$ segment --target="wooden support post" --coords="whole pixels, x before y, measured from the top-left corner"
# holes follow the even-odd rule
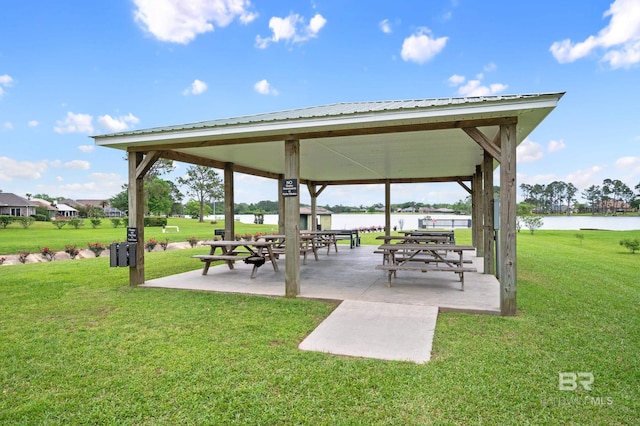
[[[385,183],[385,235],[389,237],[391,230],[390,207],[391,203],[390,198],[390,181],[387,180]]]
[[[516,124],[500,125],[501,154],[500,177],[500,257],[501,255],[499,277],[501,288],[500,297],[501,315],[506,316],[514,316],[516,312],[516,286],[517,282],[516,245],[516,153]]]
[[[483,237],[484,243],[484,268],[483,270],[485,274],[495,274],[494,234],[494,205],[493,182],[493,157],[485,150],[483,165],[483,183],[484,201],[483,205],[484,227]]]
[[[285,181],[292,179],[296,179],[296,195],[284,197],[285,213],[285,293],[286,297],[295,298],[300,292],[300,217],[299,179],[300,171],[300,144],[299,140],[285,140]]]
[[[139,152],[128,152],[128,175],[129,180],[128,189],[129,208],[128,225],[130,227],[137,228],[137,232],[138,240],[137,245],[135,266],[129,266],[129,282],[131,286],[139,285],[145,283],[144,252],[144,179],[144,173],[137,173],[137,168],[144,161],[143,153]]]
[[[285,233],[285,211],[284,207],[285,203],[283,194],[282,190],[284,181],[284,176],[280,175],[278,182],[278,211],[279,215],[278,216],[278,234],[281,235]]]
[[[225,240],[233,240],[235,235],[234,210],[235,201],[234,200],[234,170],[233,163],[225,163],[224,174],[224,195],[225,199],[224,206],[225,228]]]
[[[311,223],[307,223],[308,230],[316,231],[317,214],[316,210],[317,208],[317,204],[316,185],[311,182],[310,181],[307,185],[311,200]]]
[[[328,185],[322,185],[318,190],[316,184],[312,182],[308,182],[307,187],[310,194],[311,200],[311,223],[309,226],[309,230],[316,231],[317,213],[317,198]]]
[[[483,219],[482,215],[483,207],[482,176],[482,169],[480,165],[477,165],[475,173],[472,178],[472,244],[476,249],[476,255],[480,257],[484,256],[483,229]]]

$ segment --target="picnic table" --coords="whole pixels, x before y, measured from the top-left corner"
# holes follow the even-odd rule
[[[453,230],[440,231],[436,230],[409,230],[405,231],[399,231],[406,236],[413,236],[417,237],[422,236],[444,237],[448,237],[450,244],[455,244],[455,235]]]
[[[329,232],[334,233],[336,240],[350,240],[350,248],[359,247],[360,245],[360,240],[359,231],[356,229],[345,229],[341,230],[326,230],[323,232]]]
[[[315,238],[313,235],[305,234],[300,234],[300,253],[303,257],[303,265],[306,265],[307,257],[307,253],[313,253],[315,260],[318,261],[317,248],[315,242]],[[260,237],[262,239],[273,244],[272,251],[273,256],[277,259],[281,254],[285,254],[286,248],[286,238],[284,234],[273,234],[271,235],[264,235]]]
[[[388,262],[381,265],[377,265],[376,269],[388,271],[388,285],[390,288],[392,276],[395,277],[398,270],[418,271],[424,272],[433,271],[449,271],[458,274],[461,284],[461,290],[464,291],[464,272],[477,272],[477,268],[465,266],[465,261],[463,258],[463,252],[475,250],[473,246],[446,244],[425,244],[415,243],[393,244],[386,243],[381,245],[378,249],[386,256]],[[454,257],[449,256],[452,253]]]
[[[301,236],[306,235],[313,236],[314,246],[317,248],[327,247],[327,255],[331,254],[330,253],[331,246],[335,247],[335,252],[339,251],[338,250],[337,245],[337,231],[301,231]]]
[[[390,243],[396,239],[400,244],[409,243],[420,243],[424,244],[431,243],[444,243],[449,242],[449,236],[417,236],[407,235],[403,236],[397,235],[383,235],[375,237],[376,239],[385,241],[385,243]]]
[[[270,260],[275,271],[277,272],[278,268],[273,251],[273,242],[267,241],[229,241],[219,240],[217,241],[206,241],[201,244],[210,246],[210,251],[208,255],[194,255],[193,258],[197,258],[206,264],[203,269],[202,275],[207,275],[211,263],[215,261],[225,261],[230,269],[234,269],[234,262],[250,258],[254,259],[251,278],[255,278],[258,269],[266,260]],[[215,253],[220,249],[220,254]]]

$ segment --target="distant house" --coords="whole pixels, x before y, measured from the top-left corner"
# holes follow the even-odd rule
[[[36,214],[35,208],[38,206],[31,201],[11,193],[0,193],[0,215],[21,216],[31,216]]]
[[[417,210],[421,213],[436,214],[451,214],[455,213],[455,210],[448,208],[438,208],[426,207],[422,207]]]
[[[413,213],[417,210],[415,208],[411,207],[407,207],[402,209],[398,208],[396,211],[402,213]]]
[[[44,208],[46,209],[50,218],[54,218],[58,215],[57,214],[58,211],[56,206],[48,201],[47,200],[34,198],[34,199],[30,200],[39,207]]]
[[[105,217],[110,218],[118,218],[126,216],[126,214],[120,210],[116,208],[111,206],[109,200],[89,199],[79,199],[74,201],[75,204],[70,204],[75,207],[79,206],[92,207],[96,207],[104,210]]]
[[[104,209],[104,213],[105,217],[110,218],[120,218],[126,216],[126,214],[117,208],[111,207],[105,207]]]
[[[57,213],[57,217],[60,218],[73,218],[78,216],[78,210],[64,203],[58,203],[56,206],[58,211]]]

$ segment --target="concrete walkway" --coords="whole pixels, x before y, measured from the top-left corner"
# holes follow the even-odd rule
[[[428,272],[400,271],[388,288],[386,272],[375,270],[375,265],[382,263],[382,256],[373,254],[376,246],[363,246],[352,249],[339,245],[338,253],[321,250],[318,262],[311,257],[301,268],[300,298],[344,301],[300,345],[300,349],[352,356],[392,360],[403,360],[421,363],[429,360],[438,312],[447,311],[499,314],[499,284],[494,276],[477,273],[465,273],[465,291],[461,291],[457,275],[449,272]],[[250,279],[251,267],[239,261],[232,271],[225,264],[212,267],[206,277],[201,274],[202,269],[148,281],[141,287],[156,287],[285,297],[283,258],[278,261],[280,271],[276,273],[268,262],[261,267],[255,279]],[[472,255],[471,259],[477,270],[482,271],[482,259]],[[194,258],[194,268],[201,265]]]

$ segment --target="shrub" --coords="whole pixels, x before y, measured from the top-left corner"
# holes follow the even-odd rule
[[[162,227],[167,225],[167,218],[165,217],[154,216],[144,217],[144,226],[147,227]]]
[[[543,220],[541,216],[535,216],[531,215],[533,216],[524,216],[522,219],[524,223],[530,231],[531,234],[533,234],[535,230],[539,229],[543,224]]]
[[[169,243],[169,238],[164,238],[166,239],[158,242],[163,250],[164,251],[166,251]]]
[[[76,229],[79,229],[79,227],[84,226],[84,220],[82,219],[77,218],[73,218],[69,220],[68,223]]]
[[[69,244],[65,245],[65,249],[64,251],[72,258],[70,259],[75,259],[79,253],[79,250],[75,244]]]
[[[623,246],[629,250],[634,255],[635,251],[640,250],[640,240],[637,238],[633,239],[625,239],[620,241],[620,245]]]
[[[90,221],[91,224],[93,229],[97,228],[101,223],[102,222],[100,218],[91,218]]]
[[[0,215],[0,226],[2,226],[2,228],[5,228],[10,224],[15,221],[15,217],[13,216],[4,215]]]
[[[40,214],[39,214],[32,215],[35,221],[48,221],[50,220],[50,216],[48,215]]]
[[[18,253],[18,258],[19,262],[23,264],[27,262],[26,261],[27,257],[31,254],[27,251],[23,250],[19,250]]]
[[[199,241],[197,237],[193,236],[189,237],[188,236],[187,240],[192,248],[196,247],[196,246],[198,242]]]
[[[87,243],[88,249],[92,251],[96,257],[99,257],[103,250],[105,250],[105,246],[101,243],[100,242],[97,242],[93,243]]]
[[[56,220],[52,221],[52,224],[59,229],[60,229],[66,225],[68,223],[64,220]]]
[[[111,222],[113,228],[118,228],[121,224],[121,219],[119,218],[113,218],[112,217]]]
[[[26,229],[30,227],[33,223],[35,221],[33,217],[27,216],[23,216],[19,218],[18,221],[22,226],[22,227]]]
[[[150,252],[155,248],[158,243],[158,241],[153,238],[151,238],[145,243],[145,247],[149,253]]]
[[[48,247],[44,246],[46,247],[42,247],[40,250],[41,255],[48,261],[50,262],[54,260],[56,255],[55,252]]]

